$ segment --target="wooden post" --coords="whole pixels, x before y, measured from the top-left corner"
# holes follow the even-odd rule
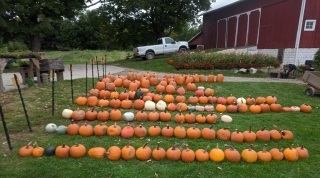
[[[92,64],[91,62],[92,70],[92,88],[94,88],[94,59],[92,59]]]
[[[85,87],[86,91],[84,92],[86,93],[86,97],[87,99],[88,87],[88,66],[87,68],[88,63],[86,61],[86,83],[85,81],[86,85],[86,89]]]
[[[5,92],[5,89],[2,77],[2,68],[1,67],[3,66],[0,65],[0,93]]]
[[[72,96],[71,100],[72,98],[72,103],[74,103],[74,98],[73,85],[73,80],[72,76],[73,78],[72,70],[73,72],[72,65],[71,63],[70,65],[70,69],[69,67],[70,72],[71,86],[71,98]]]
[[[55,106],[54,101],[54,80],[55,70],[53,69],[51,70],[52,74],[52,116],[54,116],[54,106],[55,108],[54,104]]]

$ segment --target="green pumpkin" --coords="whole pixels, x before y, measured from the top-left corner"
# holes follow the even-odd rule
[[[62,134],[66,134],[67,132],[67,127],[63,125],[61,125],[57,127],[55,131],[57,132],[55,133]]]
[[[135,100],[140,99],[142,98],[144,94],[140,88],[135,92],[134,98]]]
[[[44,155],[47,156],[51,156],[55,155],[55,151],[56,147],[54,146],[49,146],[45,148]]]

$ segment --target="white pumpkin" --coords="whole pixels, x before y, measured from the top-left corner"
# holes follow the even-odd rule
[[[57,125],[53,123],[50,123],[46,125],[45,130],[46,132],[50,133],[54,133],[56,131]]]
[[[73,111],[69,109],[64,109],[62,112],[62,117],[68,119],[70,119],[72,115]]]
[[[292,111],[299,112],[300,111],[300,107],[296,106],[291,106]]]
[[[205,87],[203,86],[198,86],[197,89],[201,90],[205,90]]]
[[[206,105],[205,108],[206,111],[214,111],[214,106],[212,105]]]
[[[189,111],[195,111],[196,109],[196,107],[192,105],[188,105],[188,107],[187,107]]]
[[[246,99],[242,97],[238,97],[240,98],[237,98],[237,104],[243,104],[241,103],[246,104]]]
[[[63,125],[58,126],[55,130],[57,132],[55,133],[62,134],[66,134],[67,132],[67,127]]]
[[[221,121],[227,123],[231,123],[232,121],[232,117],[228,115],[222,115],[221,117]]]
[[[205,107],[200,105],[196,105],[195,108],[196,106],[196,111],[200,111],[201,112],[205,110]]]
[[[125,112],[123,115],[123,119],[128,122],[130,122],[134,120],[134,113],[132,112]]]
[[[162,101],[164,100],[159,100],[156,105],[157,110],[162,111],[164,111],[165,110],[167,106],[166,102]]]
[[[145,104],[144,109],[148,111],[152,111],[155,110],[156,106],[156,104],[152,101],[149,100],[145,102]]]

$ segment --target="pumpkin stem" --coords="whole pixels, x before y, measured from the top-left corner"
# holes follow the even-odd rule
[[[213,129],[214,125],[213,123],[210,127],[210,129]]]
[[[302,151],[304,149],[304,145],[302,143],[301,147]]]
[[[143,146],[144,149],[147,145],[149,143],[147,142],[146,142]]]
[[[249,128],[249,133],[251,133],[252,129],[251,131],[252,127],[251,125]]]
[[[167,129],[169,129],[170,125],[168,123],[167,125]]]
[[[157,142],[157,148],[155,149],[159,150],[160,146],[160,142]]]
[[[94,106],[91,110],[91,112],[94,112],[95,108]]]
[[[260,130],[263,131],[267,128],[265,127],[264,127]]]
[[[263,152],[267,152],[266,151],[267,144],[264,144],[263,151]]]
[[[253,148],[253,144],[250,144],[250,146],[248,150],[251,151]]]

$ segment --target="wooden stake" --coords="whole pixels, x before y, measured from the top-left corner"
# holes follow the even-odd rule
[[[86,61],[86,89],[85,94],[86,92],[86,97],[87,99],[88,87],[88,66],[87,68],[88,63]]]
[[[104,62],[105,75],[107,75],[106,67],[107,57],[105,54],[105,64]]]
[[[0,115],[4,129],[6,137],[6,138],[8,145],[8,146],[11,151],[13,147],[12,147],[10,139],[8,130],[6,124],[3,111],[2,108],[1,104],[0,106]]]
[[[16,81],[19,94],[22,104],[25,115],[27,121],[28,129],[29,127],[29,132],[30,132],[34,131],[31,129],[30,121],[29,120],[27,111],[25,105],[22,95],[20,86],[18,82],[18,80],[16,74],[14,74],[15,81]]]
[[[102,78],[106,77],[105,76],[104,69],[104,61],[105,63],[104,58],[102,58]]]
[[[97,71],[98,81],[99,79],[99,67],[97,57],[96,55],[96,63]]]
[[[92,71],[92,88],[94,88],[94,61],[92,58],[92,65],[91,63]]]

